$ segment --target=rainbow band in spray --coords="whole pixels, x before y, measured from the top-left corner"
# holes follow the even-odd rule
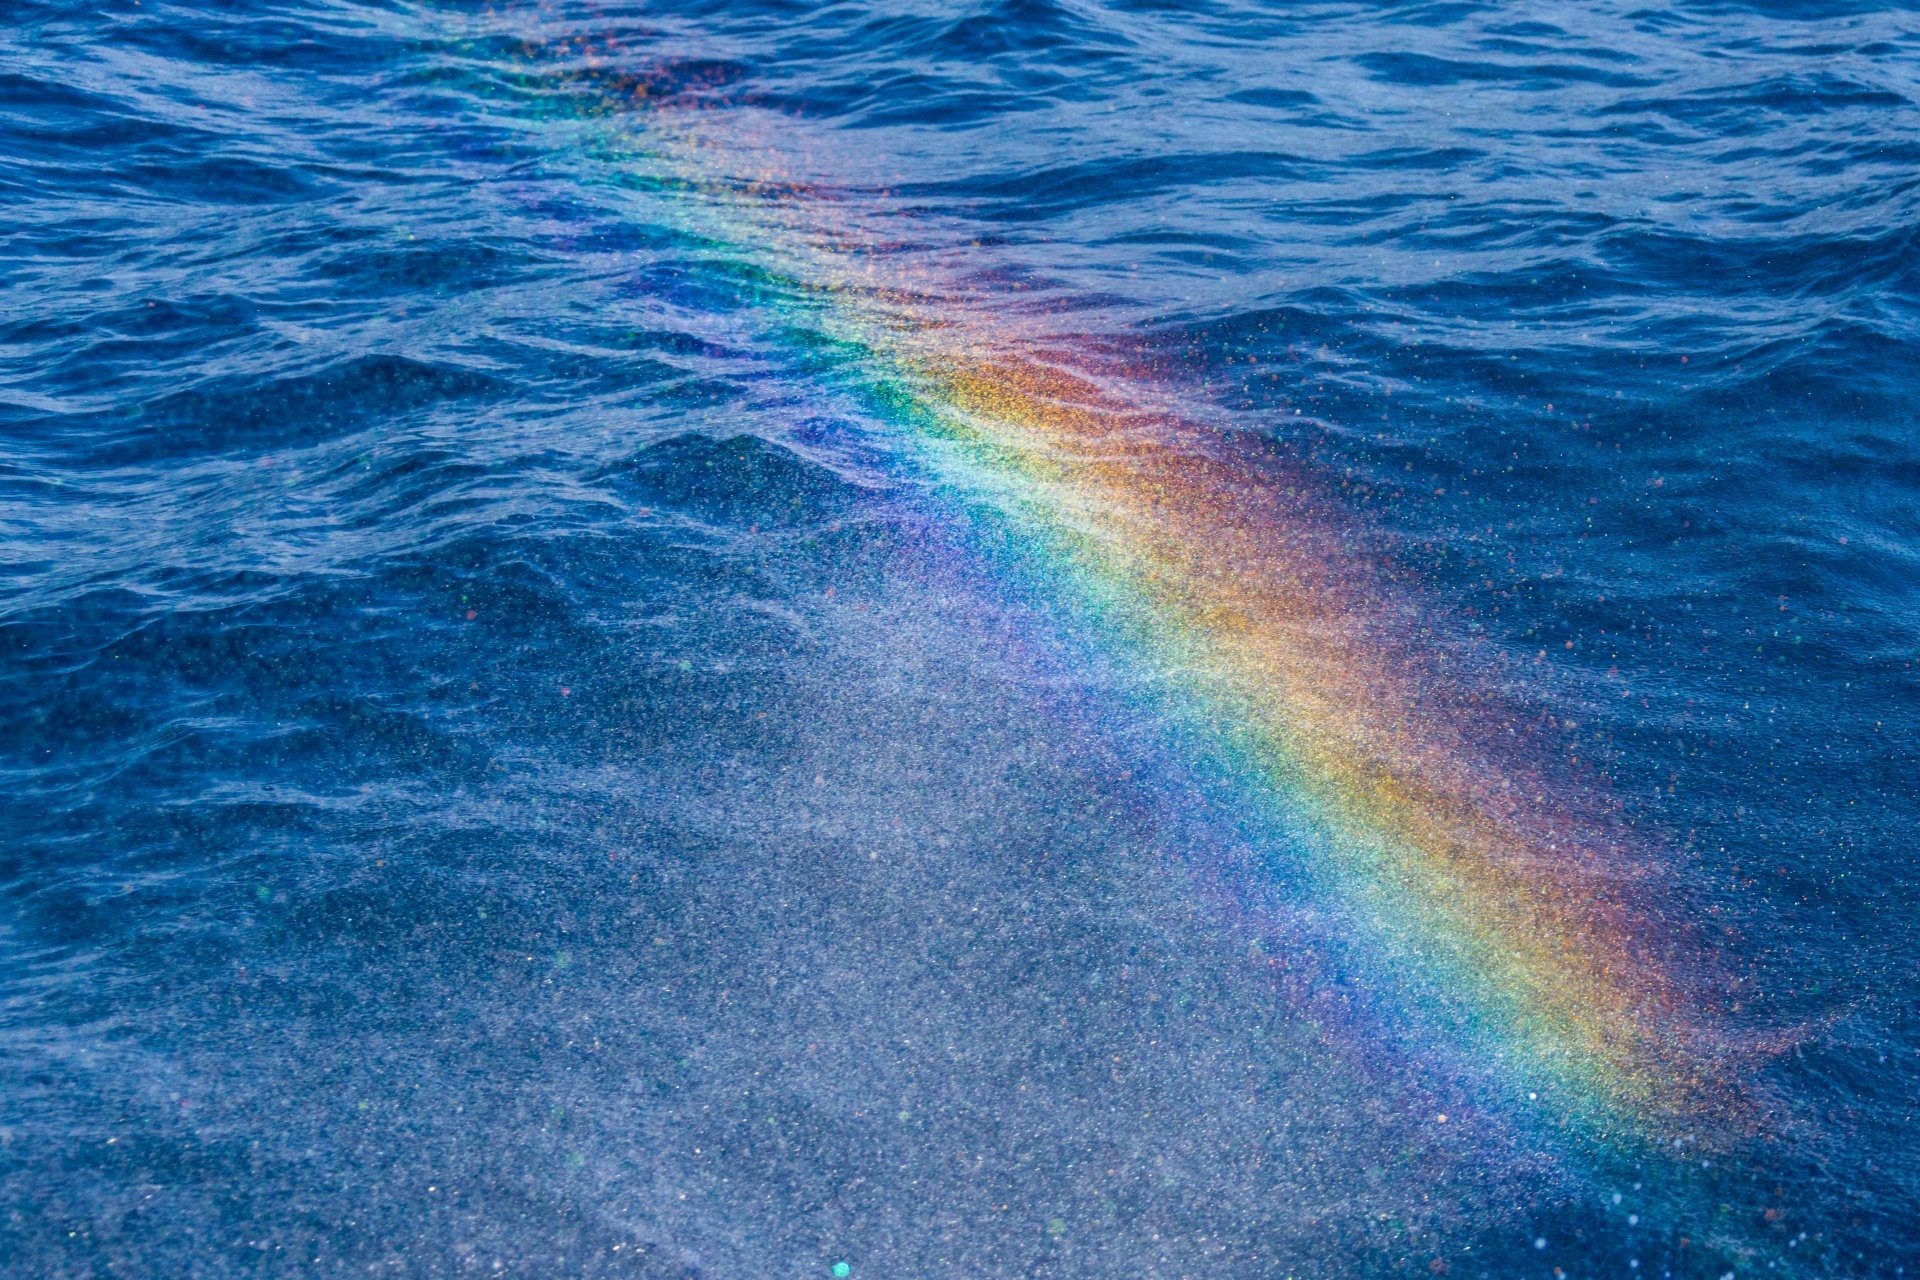
[[[1271,854],[1341,960],[1332,970],[1371,989],[1369,1002],[1401,1049],[1511,1113],[1550,1098],[1551,1127],[1619,1149],[1731,1136],[1750,1116],[1684,986],[1661,960],[1672,950],[1655,918],[1637,916],[1624,896],[1633,866],[1623,835],[1501,744],[1513,729],[1468,675],[1447,673],[1445,648],[1409,643],[1420,623],[1348,549],[1337,518],[1257,447],[1167,409],[1151,378],[1029,338],[1003,315],[988,323],[977,297],[861,227],[878,215],[794,183],[777,171],[780,147],[748,143],[693,96],[665,100],[645,78],[580,75],[621,127],[600,140],[605,158],[673,205],[684,229],[720,259],[758,271],[774,321],[887,425],[881,444],[968,521],[982,555],[1059,606],[1137,674],[1132,686],[1166,736]]]
[[[1683,995],[1602,876],[1618,833],[1580,829],[1546,804],[1548,782],[1510,763],[1497,770],[1474,740],[1463,689],[1398,647],[1386,602],[1356,583],[1336,530],[1244,447],[1175,419],[1142,416],[1069,372],[1001,359],[985,367],[915,350],[911,338],[867,345],[864,362],[890,369],[877,396],[938,485],[966,506],[998,564],[1049,590],[1140,674],[1136,685],[1169,739],[1270,852],[1269,864],[1324,921],[1321,940],[1345,953],[1337,971],[1366,983],[1401,1045],[1512,1114],[1548,1096],[1555,1126],[1618,1140],[1696,1134],[1728,1115],[1725,1088],[1695,1055]]]

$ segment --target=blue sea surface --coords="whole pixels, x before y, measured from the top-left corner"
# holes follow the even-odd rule
[[[498,0],[489,6],[334,0],[6,0],[0,64],[0,1275],[11,1277],[528,1276],[963,1278],[1898,1276],[1920,1265],[1920,410],[1920,9],[1858,2],[927,0]],[[637,189],[592,142],[621,83],[698,92],[718,115],[754,113],[805,180],[869,192],[1086,337],[1129,344],[1234,429],[1271,438],[1345,505],[1364,561],[1388,567],[1439,619],[1530,673],[1519,698],[1576,739],[1665,863],[1647,868],[1730,979],[1718,1007],[1763,1115],[1701,1237],[1617,1168],[1581,1174],[1548,1150],[1452,1137],[1348,1070],[1183,873],[1204,836],[1161,821],[1096,735],[1062,732],[1063,682],[1018,641],[1026,621],[988,575],[913,560],[912,503],[825,438],[889,429],[809,383],[804,363],[728,324],[739,297],[661,191]]]

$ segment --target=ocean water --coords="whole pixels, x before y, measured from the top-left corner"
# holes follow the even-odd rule
[[[8,1277],[492,1276],[1121,1278],[1898,1276],[1920,1263],[1920,785],[1920,13],[1875,3],[1308,3],[1128,0],[361,3],[356,0],[9,0],[0,62],[0,1273]]]

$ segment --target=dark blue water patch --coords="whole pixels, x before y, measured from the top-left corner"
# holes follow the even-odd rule
[[[976,176],[930,186],[901,186],[898,194],[912,199],[957,195],[963,190],[971,204],[994,201],[1002,208],[982,210],[984,216],[1023,220],[1044,218],[1064,204],[1077,204],[1111,191],[1134,197],[1172,189],[1252,178],[1292,176],[1297,170],[1298,158],[1281,154],[1241,153],[1224,157],[1217,154],[1162,154],[1121,164],[1106,161],[1092,165],[1025,172],[997,180],[983,180]]]
[[[722,441],[701,437],[667,440],[603,475],[635,502],[737,529],[763,519],[774,525],[816,526],[847,509],[847,483],[829,469],[803,459],[784,447],[748,435]]]
[[[1414,86],[1451,85],[1473,82],[1509,84],[1523,90],[1548,91],[1570,83],[1589,82],[1611,88],[1644,87],[1648,82],[1635,76],[1601,68],[1539,62],[1533,57],[1518,65],[1479,61],[1445,60],[1415,53],[1374,53],[1355,58],[1356,64],[1385,80]],[[1526,51],[1537,56],[1539,50]]]
[[[1071,66],[1094,58],[1101,52],[1124,43],[1054,0],[1001,0],[940,27],[931,40],[921,43],[908,38],[901,52],[920,58],[949,58],[971,62],[990,62],[1002,54],[1018,54],[1024,58],[1040,52],[1058,52],[1060,63]]]
[[[506,389],[498,380],[473,371],[437,366],[401,357],[369,355],[333,368],[261,382],[257,375],[207,379],[210,385],[171,394],[130,414],[23,425],[29,438],[84,440],[84,449],[68,446],[85,466],[121,467],[160,457],[181,459],[201,452],[253,459],[264,452],[293,445],[307,447],[431,405],[457,400],[471,404],[499,397]],[[89,358],[111,357],[95,348]]]

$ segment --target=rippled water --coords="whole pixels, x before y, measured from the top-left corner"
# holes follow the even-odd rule
[[[1919,1245],[1915,643],[1920,633],[1920,21],[1901,6],[1822,4],[723,3],[22,3],[0,35],[0,439],[0,1273],[15,1275],[1219,1276],[1901,1274]],[[1406,611],[1352,615],[1423,705],[1498,690],[1451,751],[1541,769],[1541,810],[1631,833],[1600,878],[1659,926],[1630,945],[1623,1000],[1659,953],[1744,1119],[1696,1160],[1691,1097],[1672,1076],[1677,1149],[1537,1119],[1476,1085],[1505,1078],[1504,1033],[1461,1047],[1395,1004],[1456,917],[1437,905],[1410,953],[1342,951],[1343,915],[1272,864],[1205,749],[1155,737],[1191,696],[1168,650],[1092,632],[1071,602],[1145,581],[1042,550],[1108,507],[994,506],[995,465],[957,497],[901,461],[923,413],[898,409],[925,347],[999,371],[912,394],[1026,428],[1022,367],[1101,369],[1103,406],[1155,404],[1262,458],[1136,504],[1198,543],[1279,488],[1314,494],[1307,557]],[[1180,451],[1150,415],[1126,447]]]

